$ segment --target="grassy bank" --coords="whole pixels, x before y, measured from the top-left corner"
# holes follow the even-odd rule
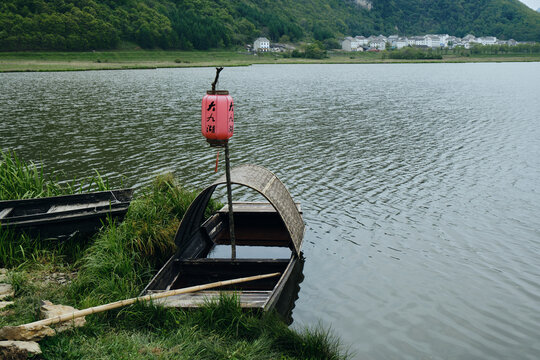
[[[87,192],[108,190],[109,186],[108,181],[103,179],[97,172],[95,176],[93,176],[78,182],[76,179],[67,183],[59,183],[57,175],[48,176],[44,175],[44,171],[42,166],[31,162],[29,163],[21,160],[15,152],[4,152],[0,150],[0,200],[23,199],[45,197],[81,193],[83,190]]]
[[[90,70],[119,69],[148,69],[178,67],[242,66],[247,66],[255,64],[270,64],[349,63],[353,64],[372,63],[463,62],[505,62],[540,61],[540,54],[512,54],[490,55],[472,54],[468,56],[444,55],[442,60],[409,60],[385,59],[382,53],[351,53],[335,52],[330,54],[328,58],[320,59],[291,58],[278,54],[265,54],[254,56],[241,51],[171,51],[149,50],[120,50],[114,51],[78,52],[0,52],[0,72],[35,71],[67,71]]]
[[[32,239],[25,238],[30,244],[20,243],[27,250],[0,257],[0,267],[7,266],[9,282],[15,287],[14,307],[0,310],[0,326],[14,325],[37,320],[40,300],[83,308],[121,299],[137,296],[150,279],[174,250],[173,238],[180,220],[196,193],[182,188],[172,175],[160,176],[134,199],[123,223],[105,226],[87,246],[82,246],[74,256],[64,247],[43,245],[39,252],[32,248]],[[336,338],[321,327],[299,331],[291,330],[274,314],[259,315],[243,312],[235,298],[223,297],[219,302],[211,303],[196,311],[186,311],[150,306],[138,305],[88,317],[85,327],[61,333],[40,343],[44,359],[343,359],[347,357]],[[26,177],[33,178],[37,168],[18,160],[6,166],[21,168]],[[10,234],[0,227],[0,252],[10,247]],[[209,214],[222,205],[212,202],[207,210]],[[5,183],[9,176],[0,177],[0,186]],[[5,156],[1,165],[5,166]]]
[[[103,179],[99,174],[80,181],[75,180],[65,183],[59,183],[57,175],[45,176],[43,166],[23,161],[13,152],[0,152],[0,200],[23,199],[73,194],[83,192],[100,191],[109,189],[108,181]],[[83,247],[80,243],[60,243],[32,238],[26,235],[17,235],[0,226],[0,267],[12,267],[19,266],[27,262],[43,262],[47,258],[49,262],[56,263],[66,260],[74,261],[80,257]]]

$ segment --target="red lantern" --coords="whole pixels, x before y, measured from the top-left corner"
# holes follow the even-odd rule
[[[207,91],[207,95],[204,96],[202,102],[202,114],[201,131],[211,146],[223,146],[233,134],[234,126],[234,105],[233,100],[228,91],[220,91]]]

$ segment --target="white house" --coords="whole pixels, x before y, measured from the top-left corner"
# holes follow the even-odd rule
[[[462,41],[466,43],[476,43],[477,41],[476,37],[473,35],[469,34],[464,37],[463,37]]]
[[[446,34],[436,34],[440,39],[441,47],[446,47],[448,46],[448,42],[450,37],[450,35]]]
[[[387,41],[391,47],[395,47],[398,39],[400,37],[397,35],[392,35],[387,38]]]
[[[270,41],[266,38],[264,37],[260,37],[254,41],[254,51],[259,51],[266,52],[270,50]]]
[[[381,35],[380,35],[376,37],[371,37],[368,39],[371,39],[369,43],[369,47],[373,49],[384,50],[386,49],[386,45],[387,39],[385,36]]]
[[[400,48],[407,47],[409,44],[408,39],[405,37],[401,37],[396,40],[395,45],[397,49],[402,49]]]
[[[381,50],[385,50],[386,46],[386,42],[382,40],[374,40],[369,43],[370,48],[375,49]]]
[[[425,37],[426,45],[431,48],[436,48],[441,47],[441,41],[439,37],[440,36],[432,35],[426,35]]]
[[[358,47],[358,41],[356,41],[353,37],[349,36],[347,36],[341,43],[341,49],[347,51],[356,51],[356,50]]]
[[[495,45],[497,42],[497,38],[492,36],[488,36],[484,37],[481,37],[476,40],[483,45]]]
[[[369,42],[368,39],[363,36],[356,36],[355,38],[358,42],[360,46],[364,46],[368,45]]]
[[[446,46],[448,46],[452,48],[456,46],[461,40],[461,39],[454,36],[449,36],[446,40]]]
[[[421,36],[415,36],[414,38],[415,42],[414,45],[417,46],[427,46],[425,37]]]
[[[352,51],[357,51],[359,47],[360,49],[361,47],[360,42],[356,40],[356,39],[349,36],[344,39],[342,43],[342,50],[351,52]]]

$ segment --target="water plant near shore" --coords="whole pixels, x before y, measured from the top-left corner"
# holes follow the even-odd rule
[[[47,176],[42,165],[38,165],[33,162],[22,161],[14,151],[0,151],[0,200],[12,200],[74,194],[84,192],[110,190],[109,181],[101,177],[99,173],[79,183],[75,179],[68,182],[60,182],[58,176],[54,174]],[[60,242],[52,240],[43,240],[30,237],[25,234],[17,234],[4,227],[0,223],[0,267],[11,267],[20,266],[28,262],[55,263],[61,261],[72,263],[81,256],[84,245],[76,242]]]
[[[96,237],[85,255],[77,265],[80,269],[78,278],[75,282],[73,295],[78,298],[86,307],[137,295],[152,276],[175,251],[174,236],[183,215],[196,194],[181,187],[171,174],[159,176],[133,201],[123,223],[113,224],[102,230]],[[217,209],[219,203],[211,202],[208,211],[211,212]]]
[[[38,165],[33,162],[26,162],[20,159],[15,151],[0,152],[0,200],[9,200],[34,198],[63,195],[75,194],[83,191],[101,191],[110,189],[108,180],[101,177],[97,170],[95,175],[78,184],[76,179],[69,182],[61,183],[58,178],[54,173],[49,176],[45,175],[44,170],[42,165]]]

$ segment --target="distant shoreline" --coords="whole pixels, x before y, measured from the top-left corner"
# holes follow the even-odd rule
[[[490,62],[540,62],[540,54],[471,55],[467,56],[443,55],[443,60],[423,60],[383,59],[379,53],[353,53],[337,52],[324,59],[311,59],[283,57],[282,55],[269,53],[257,56],[235,51],[174,51],[148,50],[117,50],[115,51],[75,52],[0,52],[0,72],[47,72],[70,71],[115,70],[204,67],[225,66],[229,67],[240,66],[248,66],[260,64],[369,64],[424,63],[467,63]]]

